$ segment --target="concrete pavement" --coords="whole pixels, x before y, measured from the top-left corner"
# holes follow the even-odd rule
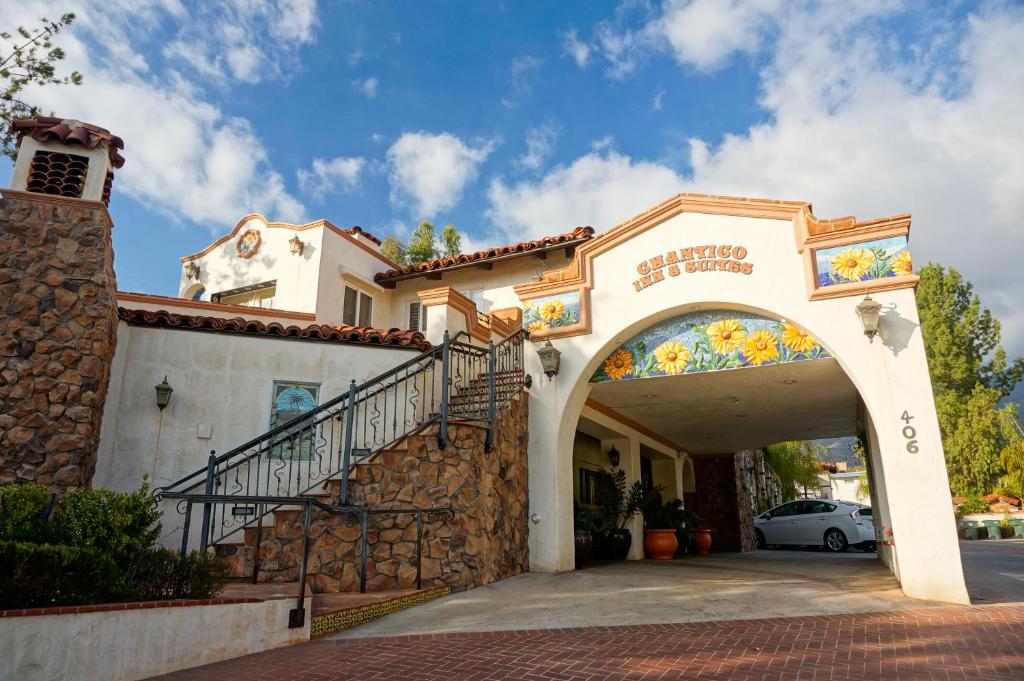
[[[1024,540],[971,540],[960,542],[961,557],[969,594],[973,603],[991,603],[1024,602]]]

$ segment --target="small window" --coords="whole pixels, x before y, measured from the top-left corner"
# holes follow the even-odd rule
[[[596,496],[597,478],[598,471],[588,468],[581,467],[579,470],[579,504],[587,506],[592,506],[597,504]]]
[[[320,384],[274,381],[270,420],[270,428],[273,429],[313,410],[318,403]],[[313,455],[313,430],[300,422],[297,426],[284,432],[278,438],[279,442],[271,451],[271,457],[281,459],[309,460]]]
[[[484,289],[477,289],[475,290],[468,290],[463,292],[464,295],[474,302],[479,313],[486,313],[488,310],[488,302],[484,297]]]
[[[352,326],[372,326],[372,306],[373,300],[371,296],[350,286],[345,286],[343,306],[343,323]]]
[[[427,323],[426,310],[420,301],[409,302],[408,329],[412,331],[426,331]]]

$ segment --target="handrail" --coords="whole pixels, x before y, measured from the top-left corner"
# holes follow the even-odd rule
[[[340,476],[339,504],[348,504],[350,467],[430,423],[439,422],[439,446],[446,447],[449,419],[485,423],[488,429],[487,448],[492,446],[496,407],[511,398],[517,381],[496,383],[496,374],[525,377],[522,347],[526,332],[520,330],[484,348],[462,341],[470,337],[463,331],[445,339],[443,343],[357,385],[353,379],[346,392],[218,456],[212,451],[206,466],[156,490],[160,498],[190,498],[189,504],[203,503],[202,548],[230,537],[274,510],[261,505],[258,515],[240,519],[222,506],[199,500],[217,494],[239,498],[255,496],[289,498],[305,494]]]

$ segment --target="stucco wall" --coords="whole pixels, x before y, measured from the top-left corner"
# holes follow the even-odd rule
[[[307,620],[304,628],[288,629],[288,612],[296,606],[294,599],[250,603],[152,608],[78,614],[1,618],[0,626],[0,681],[50,681],[56,679],[67,681],[131,681],[306,641],[309,637],[309,616],[312,600],[306,599]]]
[[[654,323],[700,308],[744,309],[792,321],[810,331],[837,360],[859,392],[878,437],[877,485],[886,487],[902,587],[909,596],[967,602],[951,507],[948,503],[948,482],[913,290],[905,289],[877,292],[872,296],[883,305],[880,337],[868,342],[855,311],[859,296],[809,301],[808,277],[790,220],[687,213],[675,215],[596,257],[592,263],[592,333],[552,341],[561,352],[561,369],[555,379],[536,381],[530,427],[531,510],[543,519],[531,529],[532,570],[571,570],[573,541],[570,497],[572,493],[572,443],[576,424],[590,389],[588,381],[597,366],[620,342]],[[754,267],[750,275],[730,272],[698,272],[670,278],[637,293],[637,262],[682,246],[712,244],[743,244]],[[913,416],[918,453],[908,453],[900,416],[905,410]],[[537,377],[541,372],[536,352],[527,352],[528,371]]]
[[[169,483],[205,465],[211,449],[222,454],[269,429],[272,385],[275,380],[319,383],[321,403],[347,390],[350,379],[361,383],[416,355],[418,351],[367,345],[289,340],[276,338],[137,327],[121,322],[118,326],[118,348],[114,358],[110,394],[104,415],[95,486],[119,490],[135,489],[146,473],[154,486]],[[154,387],[166,376],[174,391],[169,405],[162,411],[156,407]]]

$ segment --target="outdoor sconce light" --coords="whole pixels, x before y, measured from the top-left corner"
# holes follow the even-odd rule
[[[303,255],[304,247],[304,242],[295,234],[289,241],[290,252],[294,255],[299,256]]]
[[[607,454],[609,462],[613,468],[618,468],[620,461],[620,452],[613,445]]]
[[[200,268],[196,263],[192,261],[187,261],[184,267],[184,270],[187,277],[189,279],[197,280],[199,276]]]
[[[162,411],[168,406],[173,389],[167,380],[166,374],[163,381],[155,387],[156,395],[156,401],[158,408]]]
[[[557,374],[559,370],[561,352],[552,345],[550,341],[546,341],[544,345],[537,350],[545,375],[550,378]]]
[[[865,298],[856,306],[856,311],[864,330],[864,334],[871,340],[878,334],[879,328],[879,317],[882,305],[866,294]]]

